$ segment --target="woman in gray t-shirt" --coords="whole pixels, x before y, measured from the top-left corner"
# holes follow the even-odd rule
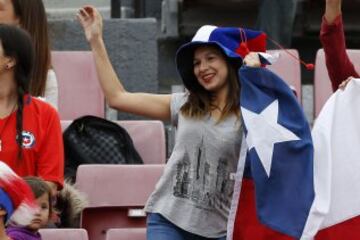
[[[250,51],[245,45],[249,31],[237,28],[218,28],[214,26],[204,26],[200,28],[191,42],[181,47],[177,53],[176,60],[177,68],[188,91],[185,93],[166,95],[127,92],[119,80],[109,60],[102,37],[102,18],[96,9],[91,7],[85,7],[79,10],[78,18],[84,29],[86,37],[90,44],[94,55],[101,86],[110,105],[118,110],[153,118],[171,121],[177,128],[176,141],[173,152],[166,166],[164,173],[147,203],[146,210],[149,214],[147,236],[149,240],[156,240],[169,239],[173,240],[198,239],[226,239],[226,224],[233,192],[233,175],[236,171],[242,137],[241,119],[239,105],[240,86],[237,71],[243,62],[250,66],[260,66],[260,61],[258,55],[254,53],[249,54],[243,59],[238,53],[245,55]]]

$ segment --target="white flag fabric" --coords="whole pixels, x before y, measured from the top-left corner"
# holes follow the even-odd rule
[[[360,79],[352,79],[344,90],[339,90],[332,95],[326,103],[315,122],[312,133],[314,148],[314,176],[315,200],[312,206],[304,231],[304,239],[309,239],[319,230],[324,229],[317,234],[316,239],[360,239],[360,148]]]

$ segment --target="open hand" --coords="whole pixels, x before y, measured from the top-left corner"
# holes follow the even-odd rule
[[[93,41],[99,38],[102,38],[103,22],[101,15],[95,7],[87,5],[79,9],[78,13],[77,14],[77,18],[82,26],[87,40],[91,43]]]

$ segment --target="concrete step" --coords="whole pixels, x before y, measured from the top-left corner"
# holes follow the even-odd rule
[[[43,0],[49,20],[68,19],[72,19],[74,18],[76,13],[79,8],[85,5],[92,5],[98,8],[101,13],[105,19],[111,18],[110,17],[110,0],[75,0],[77,1],[71,0]]]
[[[80,7],[81,6],[74,8],[63,8],[59,9],[55,8],[47,8],[46,11],[48,19],[49,20],[57,20],[70,19],[74,19],[78,10]],[[110,18],[110,7],[97,7],[97,8],[100,12],[105,20]]]
[[[110,5],[110,0],[43,0],[45,7],[51,9],[73,8],[77,8],[84,5],[92,5],[98,7],[109,7]]]

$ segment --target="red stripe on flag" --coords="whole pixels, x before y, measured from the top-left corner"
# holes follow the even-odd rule
[[[256,214],[255,197],[255,190],[253,181],[248,179],[243,179],[239,202],[236,215],[235,223],[234,227],[233,240],[290,240],[295,239],[283,234],[275,231],[267,227],[259,222]]]
[[[322,230],[316,235],[315,239],[318,240],[340,240],[338,239],[355,240],[360,239],[360,216],[353,218]]]

